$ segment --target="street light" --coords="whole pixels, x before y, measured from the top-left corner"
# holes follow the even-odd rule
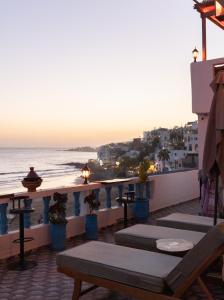
[[[88,179],[90,175],[90,170],[87,165],[86,163],[82,170],[82,176],[84,179],[84,183],[82,184],[88,184]]]
[[[195,63],[197,61],[199,52],[196,47],[195,47],[193,51],[192,52],[194,60]]]

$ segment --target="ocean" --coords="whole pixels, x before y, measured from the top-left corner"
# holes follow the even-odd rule
[[[73,162],[87,163],[89,159],[97,159],[97,153],[93,152],[64,151],[64,149],[40,148],[0,148],[0,194],[13,193],[27,191],[22,185],[21,182],[26,175],[28,174],[30,167],[34,167],[37,173],[43,180],[40,189],[53,188],[72,185],[78,181],[82,172],[73,166],[65,165]]]

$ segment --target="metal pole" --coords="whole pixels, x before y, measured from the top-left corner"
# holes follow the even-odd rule
[[[206,35],[206,17],[202,14],[201,13],[202,23],[202,61],[205,61],[207,58],[207,50]]]
[[[21,213],[19,215],[20,235],[20,266],[23,267],[24,267],[24,215],[25,214]]]

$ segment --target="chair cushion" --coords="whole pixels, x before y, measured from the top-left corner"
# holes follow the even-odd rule
[[[192,274],[199,276],[199,271],[202,272],[203,270],[203,265],[207,262],[209,258],[216,259],[218,256],[217,250],[221,249],[221,252],[224,251],[224,222],[215,226],[200,240],[198,244],[187,253],[182,260],[170,273],[165,280],[173,292],[177,289],[179,289],[184,282],[189,279]],[[194,274],[197,270],[198,274]]]
[[[213,227],[213,218],[201,216],[186,214],[179,213],[175,213],[159,219],[157,219],[156,224],[160,226],[170,227],[182,229],[187,230],[191,230],[201,232],[206,232]],[[218,219],[216,223],[220,223],[224,221],[224,219]]]
[[[173,238],[184,239],[193,242],[194,245],[198,243],[203,237],[205,233],[193,231],[184,230],[150,225],[138,224],[122,230],[115,233],[115,242],[120,245],[141,249],[152,251],[158,251],[156,244],[156,240],[160,239]]]
[[[56,259],[58,267],[102,278],[125,284],[131,286],[137,287],[151,291],[160,293],[167,287],[164,280],[167,276],[178,264],[181,260],[181,258],[171,256],[142,250],[125,247],[117,245],[94,241],[93,241],[65,251],[57,255],[57,259]]]

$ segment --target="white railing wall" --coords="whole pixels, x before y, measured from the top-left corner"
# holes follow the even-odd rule
[[[50,244],[50,224],[48,224],[46,213],[47,206],[55,191],[62,193],[72,193],[74,197],[74,215],[67,218],[68,219],[67,230],[67,239],[85,233],[85,216],[79,214],[78,212],[81,205],[77,192],[86,193],[91,190],[98,190],[110,187],[99,183],[91,183],[87,185],[79,185],[63,188],[38,191],[33,193],[23,193],[23,195],[29,195],[33,202],[37,199],[43,198],[43,204],[44,224],[35,225],[25,229],[25,236],[30,236],[34,238],[34,240],[25,244],[25,250],[29,250],[38,248],[42,246]],[[197,177],[198,172],[196,169],[191,171],[163,174],[153,176],[149,176],[150,184],[150,212],[176,204],[194,199],[199,196],[199,189]],[[107,193],[108,198],[106,201],[106,207],[99,210],[98,213],[98,222],[99,228],[107,227],[116,223],[118,219],[123,218],[123,208],[118,206],[110,207],[110,202],[111,190],[108,188]],[[12,242],[14,240],[18,237],[18,230],[12,231],[2,230],[2,235],[0,235],[0,259],[11,257],[19,253],[19,245]],[[4,228],[4,224],[6,216],[7,207],[5,207],[10,200],[6,198],[0,200],[0,227]],[[133,178],[127,183],[119,183],[111,185],[111,189],[118,189],[120,193],[128,189],[128,185],[133,184],[138,185],[138,178]],[[131,217],[132,213],[131,209],[129,209],[129,217]]]

